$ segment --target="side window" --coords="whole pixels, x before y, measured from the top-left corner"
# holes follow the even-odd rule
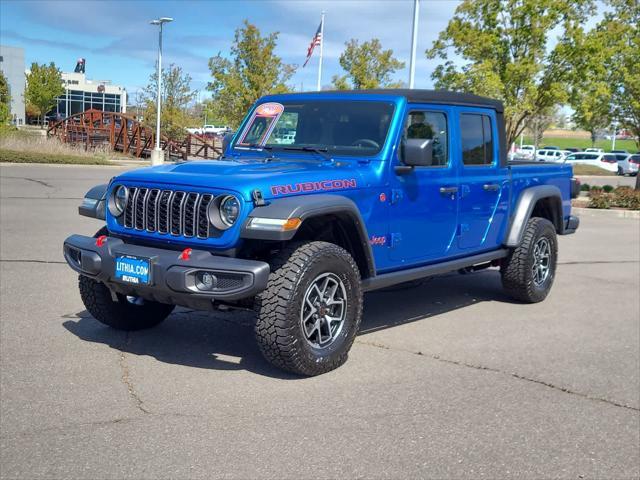
[[[433,139],[433,153],[432,166],[446,166],[448,163],[448,136],[447,119],[445,114],[440,112],[424,111],[411,111],[408,116],[406,130],[406,139]]]
[[[464,165],[488,165],[493,163],[493,138],[490,117],[486,115],[474,114],[461,114],[461,122],[462,158]]]

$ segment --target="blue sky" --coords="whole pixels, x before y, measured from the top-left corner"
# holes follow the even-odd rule
[[[277,52],[286,63],[302,65],[310,41],[317,28],[322,10],[326,11],[323,84],[329,84],[332,75],[341,73],[338,58],[347,40],[354,38],[364,41],[376,37],[380,39],[384,48],[392,48],[396,56],[407,64],[405,69],[397,72],[396,79],[407,81],[410,50],[413,0],[210,0],[188,1],[151,0],[143,1],[60,0],[52,1],[17,0],[0,0],[0,43],[24,48],[27,66],[32,62],[55,62],[63,71],[73,71],[77,57],[86,57],[88,78],[99,80],[109,80],[126,87],[131,97],[147,83],[154,68],[157,51],[157,28],[148,24],[149,20],[161,16],[173,17],[175,21],[165,27],[163,62],[177,64],[193,77],[192,88],[204,91],[209,78],[208,59],[219,52],[228,54],[234,31],[246,19],[258,26],[264,34],[280,31]],[[452,17],[458,2],[454,0],[421,0],[420,24],[416,73],[416,88],[432,87],[430,76],[437,62],[425,58],[424,53]],[[317,59],[315,55],[306,68],[299,68],[290,83],[298,89],[312,90],[316,85]],[[549,41],[555,43],[552,32]]]
[[[126,87],[131,95],[144,86],[154,68],[157,51],[157,28],[149,25],[148,20],[162,16],[174,17],[175,21],[165,27],[163,62],[178,64],[193,77],[193,89],[204,90],[209,77],[207,59],[218,53],[227,54],[233,39],[234,30],[246,19],[258,26],[264,34],[275,31],[280,32],[277,52],[285,62],[302,65],[310,41],[319,23],[321,10],[326,10],[323,84],[329,84],[332,75],[341,73],[338,58],[347,40],[356,38],[363,42],[377,36],[385,48],[392,48],[398,58],[406,62],[406,68],[396,74],[398,79],[407,81],[410,47],[413,0],[367,1],[325,0],[276,0],[126,1],[60,1],[0,0],[0,43],[25,48],[25,63],[54,61],[63,71],[72,71],[79,56],[87,59],[87,77],[94,79],[110,80]],[[416,87],[428,88],[432,85],[430,77],[434,64],[425,59],[424,52],[453,15],[457,2],[448,0],[422,0],[421,7]],[[300,67],[290,82],[295,88],[314,89],[318,60],[314,57],[304,69]]]

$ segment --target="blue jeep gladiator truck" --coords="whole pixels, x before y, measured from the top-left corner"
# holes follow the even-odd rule
[[[138,330],[159,324],[179,305],[195,309],[250,308],[256,309],[255,336],[265,358],[277,367],[303,375],[322,374],[344,364],[362,319],[364,292],[451,271],[499,267],[505,290],[519,302],[541,302],[550,291],[557,269],[558,236],[576,232],[579,220],[571,214],[571,197],[577,194],[571,166],[540,162],[508,163],[502,103],[470,94],[420,90],[371,90],[367,91],[302,93],[265,96],[252,107],[234,137],[225,141],[223,158],[216,161],[197,161],[132,170],[88,191],[79,213],[106,221],[106,225],[93,237],[72,235],[65,240],[63,250],[67,262],[79,275],[80,294],[86,308],[99,321],[118,330]]]

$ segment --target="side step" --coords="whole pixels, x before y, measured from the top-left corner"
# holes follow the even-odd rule
[[[453,271],[506,257],[510,251],[507,248],[467,257],[410,269],[383,274],[363,280],[362,287],[365,292],[384,288],[398,284]]]

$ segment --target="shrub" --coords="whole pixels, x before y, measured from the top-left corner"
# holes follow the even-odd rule
[[[640,192],[632,189],[628,187],[616,189],[613,193],[613,198],[612,202],[613,206],[635,210],[640,210]]]
[[[580,190],[580,191],[585,192],[589,192],[591,187],[590,186],[590,185],[585,183],[581,185]]]
[[[590,196],[590,200],[587,208],[602,209],[609,209],[611,205],[611,200],[609,195],[604,193],[598,192],[594,192],[593,189]]]
[[[614,189],[614,187],[610,185],[604,185],[602,188],[605,193],[611,193]]]
[[[590,192],[596,193],[600,193],[604,190],[603,189],[601,186],[599,186],[593,185],[595,186],[591,186],[591,188]]]

